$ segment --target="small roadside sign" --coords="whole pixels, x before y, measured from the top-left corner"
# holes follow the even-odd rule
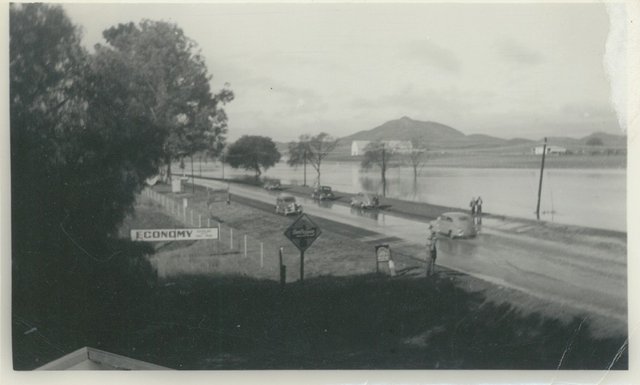
[[[306,249],[310,247],[313,242],[322,234],[321,230],[306,214],[302,214],[285,230],[284,235],[300,250],[300,282],[304,282],[304,253]]]
[[[379,273],[379,263],[388,263],[390,275],[395,276],[395,264],[393,260],[390,246],[387,244],[384,244],[375,246],[376,264],[376,273]]]
[[[378,263],[383,262],[388,262],[390,259],[391,253],[388,245],[378,245],[380,246],[376,246],[376,253],[377,261]]]
[[[132,229],[130,233],[132,241],[159,242],[164,241],[200,240],[209,239],[218,239],[219,235],[217,226],[216,228],[188,228],[166,229]]]
[[[302,252],[308,248],[321,234],[321,230],[306,214],[302,214],[289,226],[283,234]]]

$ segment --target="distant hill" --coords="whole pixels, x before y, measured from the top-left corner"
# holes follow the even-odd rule
[[[435,122],[429,122],[417,121],[405,116],[400,119],[389,121],[379,126],[372,129],[358,132],[350,136],[343,138],[345,141],[360,140],[407,140],[416,139],[432,141],[455,141],[464,138],[465,134],[451,127]]]
[[[360,131],[352,135],[341,138],[341,147],[348,147],[353,140],[411,140],[415,139],[424,142],[428,148],[453,149],[478,149],[502,147],[522,147],[538,145],[542,143],[542,139],[538,141],[520,138],[505,139],[483,134],[474,134],[466,135],[460,131],[441,123],[426,121],[417,121],[405,116],[399,119],[389,121],[372,129]],[[549,144],[567,147],[584,147],[590,139],[595,138],[602,142],[604,147],[626,147],[626,136],[598,132],[582,138],[558,137],[548,137]]]
[[[508,144],[507,140],[482,134],[477,134],[467,135],[449,126],[440,123],[428,121],[418,121],[405,116],[396,120],[392,120],[372,129],[361,131],[341,139],[343,145],[349,144],[354,140],[417,140],[424,143],[430,148],[465,148],[494,147],[503,146]]]
[[[547,139],[550,144],[568,147],[593,147],[620,148],[626,147],[627,141],[627,137],[622,135],[617,135],[600,132],[597,132],[581,138],[561,137],[548,137]],[[597,145],[593,143],[602,143]]]
[[[531,144],[536,143],[535,141],[527,139],[521,138],[514,138],[506,141],[506,144],[511,145],[527,145]]]
[[[579,140],[583,145],[588,145],[590,139],[599,139],[602,143],[603,146],[608,147],[626,147],[627,143],[627,138],[626,136],[610,134],[601,132],[596,132]]]

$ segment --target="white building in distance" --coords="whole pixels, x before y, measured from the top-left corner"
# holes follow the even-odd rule
[[[563,147],[557,146],[547,146],[546,149],[546,154],[561,155],[565,154],[567,153],[567,149]],[[538,155],[542,155],[544,146],[537,146],[532,149],[533,154]]]
[[[391,152],[402,153],[410,153],[413,148],[411,141],[389,140],[379,141],[384,144],[385,148]],[[365,151],[365,148],[373,141],[361,140],[353,140],[352,143],[351,152],[351,156],[363,155]]]

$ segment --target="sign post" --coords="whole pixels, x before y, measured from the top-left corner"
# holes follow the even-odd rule
[[[218,228],[174,228],[172,229],[132,229],[130,233],[132,241],[159,242],[168,241],[215,239],[219,239]]]
[[[321,229],[305,214],[301,214],[283,234],[300,250],[300,281],[304,282],[304,251],[311,246],[311,245],[321,234]]]
[[[388,244],[383,244],[375,246],[376,262],[376,273],[379,273],[379,263],[386,263],[389,265],[390,273],[393,277],[395,274],[395,265],[392,259],[391,250]]]

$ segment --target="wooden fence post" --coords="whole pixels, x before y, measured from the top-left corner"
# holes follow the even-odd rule
[[[264,257],[263,242],[260,242],[260,267],[263,268],[264,266]]]

